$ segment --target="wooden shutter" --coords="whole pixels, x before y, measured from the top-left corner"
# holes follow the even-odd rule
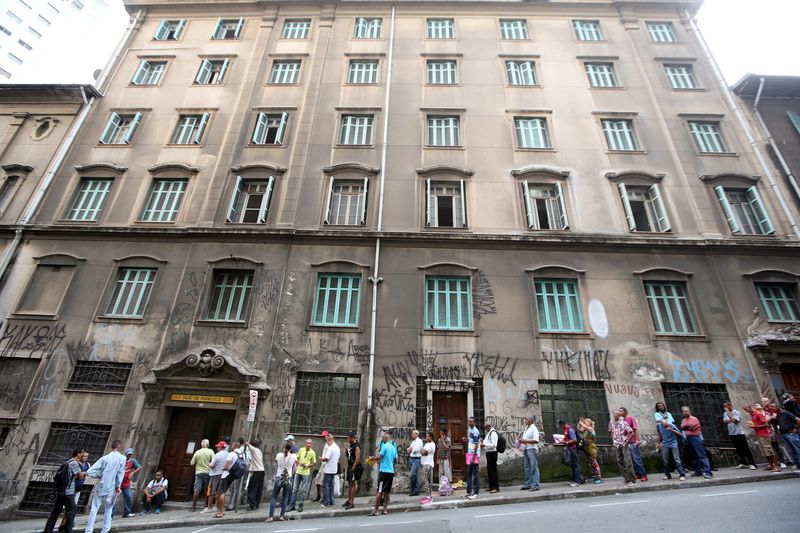
[[[175,30],[174,39],[177,40],[181,38],[182,32],[185,27],[186,21],[185,19],[180,19],[177,25]]]
[[[266,223],[267,216],[273,190],[274,186],[275,178],[270,176],[267,184],[267,188],[262,198],[261,205],[260,205],[258,221],[260,223]]]
[[[462,227],[467,227],[467,218],[465,196],[465,192],[464,179],[459,180],[460,188],[460,200],[462,215]]]
[[[119,125],[120,119],[119,115],[113,111],[108,122],[101,136],[100,141],[101,144],[106,144],[110,143],[112,137],[115,131]]]
[[[137,112],[134,116],[123,140],[126,145],[131,143],[142,117],[142,112]]]
[[[263,112],[258,112],[257,119],[252,138],[251,140],[253,144],[262,144],[262,140],[264,137],[265,131],[267,124],[267,115]]]
[[[742,228],[734,213],[726,195],[724,187],[720,186],[716,186],[714,189],[732,233],[742,233]]]
[[[362,193],[363,197],[362,202],[362,208],[360,224],[362,225],[366,225],[367,211],[368,187],[369,180],[366,176],[363,180],[363,188]]]
[[[230,204],[226,221],[230,223],[234,222],[235,213],[236,205],[240,196],[241,192],[241,188],[242,180],[241,176],[236,176],[235,185]]]
[[[154,35],[154,40],[165,40],[168,34],[169,28],[169,21],[165,19],[162,19]]]
[[[220,39],[221,37],[220,32],[222,28],[222,17],[218,17],[217,21],[213,35],[212,34],[212,39]]]
[[[331,203],[333,191],[334,183],[334,177],[330,176],[328,180],[328,184],[326,200],[326,214],[324,220],[324,224],[330,224],[331,208]]]
[[[534,216],[532,200],[531,200],[529,184],[523,180],[522,185],[524,204],[526,215],[527,227],[530,229],[535,229],[535,220]]]
[[[219,75],[218,79],[218,83],[223,83],[225,75],[229,65],[229,60],[227,57],[223,62]]]
[[[210,60],[204,59],[201,63],[200,67],[193,83],[200,84],[206,84],[209,79],[212,65]]]
[[[431,226],[433,218],[431,215],[432,210],[436,208],[433,205],[431,193],[431,182],[429,178],[425,180],[425,226]]]
[[[665,208],[659,188],[657,184],[653,184],[649,189],[651,201],[652,201],[657,218],[656,223],[658,231],[663,232],[671,231],[671,225],[667,214]]]
[[[636,231],[636,224],[633,215],[625,184],[623,183],[619,183],[618,186],[620,196],[625,214],[626,220],[630,231]]]
[[[754,186],[747,189],[746,196],[751,207],[755,215],[759,229],[762,234],[770,234],[774,233],[774,228],[767,214],[765,206],[756,187]]]
[[[275,144],[284,144],[283,138],[288,120],[288,112],[283,112],[281,115],[281,119],[275,139]]]
[[[556,183],[555,186],[556,197],[558,204],[560,213],[559,216],[560,229],[567,229],[569,226],[568,216],[567,214],[563,191],[561,183]]]
[[[147,72],[147,67],[151,65],[147,60],[142,60],[139,65],[136,71],[132,80],[132,84],[137,85],[141,84]]]
[[[240,17],[234,34],[234,39],[238,39],[244,23],[244,17]]]
[[[200,144],[206,126],[209,118],[209,113],[205,112],[207,113],[203,113],[200,123],[194,137],[193,142],[195,144]]]

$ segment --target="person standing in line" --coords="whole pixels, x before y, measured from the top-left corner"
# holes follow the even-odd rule
[[[521,490],[527,490],[536,491],[540,490],[540,476],[538,462],[539,431],[534,422],[533,417],[525,416],[524,421],[526,428],[522,436],[519,440],[520,444],[525,445],[524,454],[524,481]]]
[[[670,458],[672,458],[679,476],[680,481],[685,481],[685,471],[681,461],[678,446],[678,437],[682,437],[680,430],[676,427],[674,423],[669,422],[667,418],[663,417],[656,425],[659,441],[656,447],[662,451],[662,459],[664,467],[664,475],[663,479],[667,480],[671,478]]]
[[[131,487],[132,481],[132,477],[141,470],[141,464],[133,457],[134,453],[133,448],[128,448],[125,452],[126,460],[124,477],[121,486],[123,501],[123,518],[129,518],[135,516],[133,513],[133,496]]]
[[[595,424],[591,419],[580,417],[578,424],[578,429],[582,434],[585,444],[585,451],[592,478],[593,484],[598,484],[603,483],[600,465],[597,459],[598,455],[598,449],[596,443],[596,437]]]
[[[209,484],[210,479],[209,474],[209,466],[214,456],[214,452],[208,448],[210,444],[208,439],[202,439],[200,449],[196,450],[193,455],[189,465],[195,466],[195,472],[193,489],[192,504],[191,512],[195,512],[197,502],[201,494],[205,497]]]
[[[316,498],[313,502],[320,502],[322,497],[322,484],[324,477],[324,472],[323,465],[321,465],[317,472],[315,477],[314,482],[316,486]],[[328,450],[328,446],[327,439],[329,435],[328,431],[325,430],[321,432],[321,436],[325,442],[322,453],[319,455],[320,459],[326,454]]]
[[[479,495],[480,487],[479,467],[480,461],[480,443],[481,439],[479,431],[475,425],[475,421],[473,417],[468,418],[468,425],[467,436],[462,439],[466,446],[466,451],[465,456],[467,471],[467,491],[466,498],[472,500],[477,499]]]
[[[334,478],[338,472],[338,465],[340,457],[340,449],[333,436],[328,434],[326,438],[327,452],[323,452],[321,460],[323,463],[323,473],[324,475],[322,484],[323,492],[322,507],[332,506],[334,502],[333,490]]]
[[[743,408],[751,415],[751,420],[748,424],[754,431],[763,455],[764,455],[768,462],[768,469],[775,472],[780,472],[780,467],[771,444],[770,431],[769,424],[764,413],[763,407],[758,402],[750,408],[746,406]]]
[[[489,484],[489,493],[495,493],[499,492],[499,484],[497,464],[498,453],[497,449],[498,437],[498,433],[488,421],[484,426],[485,436],[480,445],[486,457],[488,482]]]
[[[306,439],[304,447],[300,449],[297,455],[297,467],[293,483],[290,506],[287,511],[293,511],[302,512],[305,500],[309,492],[311,479],[311,468],[316,464],[317,460],[315,452],[312,447],[313,443],[311,439]]]
[[[72,457],[66,462],[66,476],[64,479],[65,484],[60,487],[55,487],[57,490],[53,507],[48,517],[43,533],[52,533],[55,526],[56,521],[63,511],[66,515],[66,520],[64,527],[66,533],[72,533],[76,512],[76,500],[75,496],[76,488],[76,481],[84,479],[86,475],[81,467],[80,460],[82,456],[82,450],[78,449],[72,451]],[[58,491],[59,488],[63,488],[63,492]]]
[[[426,494],[421,500],[422,504],[432,503],[433,472],[436,447],[434,440],[434,434],[429,432],[425,437],[425,443],[421,451],[421,468],[423,481],[422,488],[422,492]]]
[[[770,432],[771,445],[775,456],[780,468],[784,470],[791,459],[782,446],[777,420],[778,413],[777,404],[773,402],[768,398],[764,397],[761,400],[762,411],[766,418]]]
[[[358,481],[360,481],[363,471],[363,466],[361,463],[361,447],[356,437],[355,433],[351,432],[348,436],[347,458],[346,479],[348,483],[348,496],[347,501],[342,505],[346,509],[354,508],[354,499],[356,494]]]
[[[101,533],[108,533],[111,528],[113,509],[116,495],[121,493],[121,486],[125,470],[126,457],[119,452],[122,445],[121,440],[114,440],[111,445],[112,451],[99,459],[85,474],[91,478],[99,479],[94,488],[91,508],[87,520],[85,533],[93,533],[95,520],[100,507],[104,505],[104,518]]]
[[[295,444],[295,439],[294,435],[290,434],[285,437],[284,442],[287,443],[291,444],[292,448],[292,453],[296,455],[299,451],[299,447]]]
[[[161,512],[160,507],[168,496],[167,490],[168,486],[168,480],[163,477],[163,472],[159,470],[155,473],[153,481],[152,479],[143,491],[142,501],[144,510],[141,514],[148,514],[153,506],[155,507],[155,515]]]
[[[559,420],[558,424],[564,435],[564,438],[562,442],[565,447],[566,453],[570,458],[570,464],[572,471],[569,486],[574,488],[579,486],[582,482],[582,478],[580,468],[580,464],[577,449],[578,438],[575,429],[564,420]]]
[[[740,460],[739,469],[748,468],[748,465],[751,470],[756,470],[756,463],[747,442],[741,423],[741,414],[738,410],[734,409],[732,404],[729,400],[723,401],[723,412],[722,423],[726,425],[729,437],[735,448]]]
[[[635,475],[637,479],[643,482],[648,481],[647,473],[644,464],[639,447],[639,427],[638,423],[634,417],[630,415],[626,407],[619,407],[623,414],[624,421],[630,426],[633,431],[633,436],[629,444],[629,448],[633,465]]]
[[[247,495],[248,509],[252,511],[258,509],[262,500],[265,472],[263,458],[263,454],[260,448],[260,441],[254,438],[253,442],[246,442],[245,446],[249,453],[250,457],[250,462],[248,468],[249,475],[247,487]]]
[[[294,445],[286,440],[283,452],[276,454],[276,467],[273,487],[268,518],[266,520],[268,523],[273,521],[275,509],[278,500],[278,496],[282,493],[282,504],[279,518],[280,522],[285,520],[285,513],[289,505],[289,499],[292,489],[293,481],[293,477],[292,473],[295,469],[295,464],[297,460],[297,456],[292,451]]]
[[[409,475],[410,485],[410,491],[409,496],[415,496],[419,495],[419,486],[418,475],[421,462],[421,456],[420,451],[423,447],[423,442],[419,435],[419,431],[415,429],[412,432],[412,440],[410,444],[407,448],[407,452],[409,453],[409,463],[410,471]]]
[[[624,421],[621,410],[617,409],[612,412],[613,419],[609,422],[609,431],[612,437],[612,444],[615,450],[617,460],[619,468],[623,476],[624,482],[627,486],[631,487],[635,485],[635,477],[630,456],[629,443],[630,439],[633,434],[632,428]]]
[[[797,433],[800,423],[800,419],[788,410],[784,408],[780,405],[776,404],[777,410],[777,422],[781,437],[793,460],[796,469],[800,471],[800,438]],[[785,405],[789,404],[788,394],[784,394]]]
[[[221,440],[216,446],[217,451],[213,457],[209,467],[209,474],[210,490],[208,498],[207,506],[202,513],[219,511],[216,506],[217,496],[220,487],[223,470],[228,458],[229,453],[227,449],[227,443]]]
[[[450,456],[450,449],[452,445],[452,441],[446,429],[441,429],[438,444],[438,451],[436,457],[436,462],[439,466],[439,475],[445,477],[449,483],[452,483],[452,472]]]
[[[691,409],[687,406],[683,406],[682,409],[683,418],[681,422],[681,428],[695,457],[695,475],[702,475],[706,479],[711,479],[712,474],[706,453],[702,441],[702,428],[698,419],[691,414]]]
[[[75,511],[75,515],[77,515],[77,506],[79,502],[82,488],[84,484],[84,480],[85,476],[75,478],[74,497],[74,502],[76,507]],[[89,453],[85,450],[81,450],[81,455],[79,461],[83,473],[87,472],[91,465],[88,461],[89,457]],[[65,508],[64,514],[62,516],[61,522],[58,528],[59,532],[65,531],[68,518],[68,514]],[[74,515],[73,517],[73,525],[74,523]]]
[[[384,515],[388,514],[388,507],[390,500],[390,496],[394,474],[394,467],[398,454],[397,448],[391,438],[391,434],[385,430],[382,437],[382,441],[379,446],[376,455],[369,458],[369,462],[379,462],[379,472],[377,480],[377,491],[373,510],[370,516],[376,516],[379,514],[378,509],[382,505],[383,509],[380,514]]]
[[[217,495],[217,512],[212,516],[215,518],[222,518],[226,509],[225,504],[226,494],[240,476],[232,475],[236,464],[244,460],[242,455],[239,451],[239,441],[232,441],[230,450],[224,464],[218,485]]]
[[[665,404],[662,402],[657,402],[655,405],[655,412],[654,417],[656,422],[659,422],[663,419],[667,419],[668,423],[675,424],[675,421],[673,416],[666,408]]]

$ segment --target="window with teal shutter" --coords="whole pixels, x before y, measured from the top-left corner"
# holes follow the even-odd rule
[[[655,332],[659,334],[680,335],[698,335],[699,331],[691,309],[687,294],[685,282],[668,282],[646,281],[644,284],[646,296],[650,309]]]
[[[791,323],[800,321],[800,313],[797,300],[795,296],[795,285],[787,283],[756,283],[755,285],[760,301],[762,307],[766,313],[768,322],[787,322]]]
[[[583,332],[582,316],[577,281],[568,279],[536,279],[535,284],[535,292],[540,332]]]
[[[254,274],[254,270],[215,270],[213,274],[212,291],[204,318],[205,321],[244,322],[252,287]]]
[[[312,321],[312,326],[345,327],[357,327],[359,316],[359,300],[361,275],[356,274],[325,273],[318,275]]]
[[[427,276],[426,284],[425,329],[455,330],[472,330],[471,277],[445,277]]]

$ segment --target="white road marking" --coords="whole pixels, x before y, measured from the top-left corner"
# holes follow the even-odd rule
[[[701,497],[705,497],[720,496],[740,494],[754,493],[759,492],[756,490],[747,490],[743,491],[735,491],[719,493],[705,494],[699,496]]]
[[[534,513],[538,511],[532,510],[527,511],[509,512],[503,513],[485,514],[479,515],[475,515],[474,518],[492,517],[501,516],[524,514]]]
[[[365,524],[360,524],[359,527],[376,527],[376,523],[381,526],[396,525],[400,525],[418,523],[424,522],[421,520],[412,520],[414,521],[392,522],[377,522]]]
[[[208,527],[191,532],[193,533],[199,533],[211,529],[216,526],[210,526]]]
[[[322,528],[300,528],[296,529],[291,529],[275,530],[274,533],[284,533],[292,532],[313,531],[317,531],[321,529]]]
[[[632,500],[630,501],[618,502],[601,504],[597,504],[589,505],[589,507],[599,507],[612,506],[623,505],[648,502],[650,500]]]

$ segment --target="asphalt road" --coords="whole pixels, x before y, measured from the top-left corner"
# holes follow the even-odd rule
[[[392,514],[376,517],[360,516],[295,520],[283,522],[175,528],[157,531],[180,533],[266,532],[271,533],[309,532],[332,533],[357,533],[361,532],[400,533],[434,532],[439,533],[526,533],[536,531],[557,533],[567,531],[622,533],[663,532],[704,533],[795,533],[800,531],[800,480],[781,480],[777,481],[588,498],[576,500],[514,504]]]

